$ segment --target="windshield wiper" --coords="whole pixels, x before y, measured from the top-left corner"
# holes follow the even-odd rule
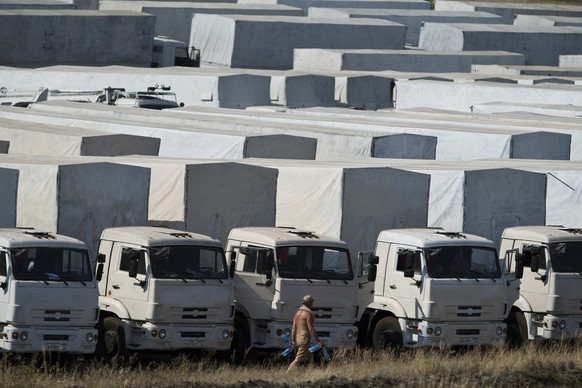
[[[483,276],[492,280],[494,281],[492,282],[496,282],[495,278],[489,273],[483,271],[473,270],[468,270],[467,273],[475,274],[479,275],[483,275]],[[477,277],[473,278],[478,281],[479,281]]]

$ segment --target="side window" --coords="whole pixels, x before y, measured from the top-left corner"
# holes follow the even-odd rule
[[[5,276],[7,275],[7,271],[6,254],[5,252],[0,252],[0,276]]]
[[[396,263],[396,271],[404,272],[406,268],[406,264],[407,256],[405,252],[400,252],[397,254]],[[413,263],[414,273],[417,274],[421,274],[421,261],[420,252],[416,251],[414,255]]]
[[[257,260],[257,251],[252,251],[252,252],[246,255],[241,255],[244,261],[242,271],[245,272],[249,272],[253,273],[256,272]]]
[[[139,252],[138,265],[138,274],[145,275],[145,266],[144,251],[138,251],[132,248],[123,248],[122,251],[119,270],[127,272],[129,271],[129,260],[131,256],[132,252]]]

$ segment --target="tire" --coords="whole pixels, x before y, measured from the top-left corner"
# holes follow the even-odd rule
[[[522,311],[518,311],[511,314],[509,319],[508,328],[507,343],[512,347],[520,347],[524,345],[528,340],[528,336],[527,323],[524,315]]]
[[[237,316],[234,323],[235,329],[234,335],[231,344],[231,359],[233,363],[238,365],[242,365],[249,351],[250,345],[250,332],[247,320],[243,317]]]
[[[116,317],[107,317],[102,321],[98,325],[99,334],[97,347],[97,351],[100,356],[112,360],[118,360],[127,358],[128,354],[125,344],[125,336],[121,321]]]
[[[375,351],[382,351],[388,349],[395,351],[399,351],[403,346],[403,339],[402,332],[398,320],[394,317],[386,317],[379,320],[374,327],[372,338],[372,344]]]

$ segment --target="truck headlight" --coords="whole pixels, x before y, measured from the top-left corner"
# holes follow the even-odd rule
[[[90,343],[94,341],[94,337],[93,333],[87,333],[85,338],[87,343]]]
[[[285,328],[283,331],[283,335],[285,335],[289,337],[291,334],[291,329],[289,328]]]
[[[566,322],[565,320],[561,320],[559,323],[559,328],[563,330],[564,329],[566,328]]]
[[[228,329],[224,329],[221,334],[223,340],[224,338],[225,340],[229,338],[230,336],[230,331]]]
[[[165,329],[161,329],[161,331],[160,329],[158,335],[160,339],[164,339],[167,335],[167,333]]]
[[[28,338],[28,333],[26,331],[22,331],[20,334],[20,340],[22,341],[26,341]]]
[[[437,326],[434,330],[434,335],[436,336],[440,336],[442,333],[442,328]]]
[[[354,338],[354,334],[353,330],[349,329],[348,329],[346,333],[346,338],[352,340],[350,339]]]
[[[499,327],[496,327],[496,334],[497,336],[501,336],[503,333],[503,328],[501,326],[497,326]]]

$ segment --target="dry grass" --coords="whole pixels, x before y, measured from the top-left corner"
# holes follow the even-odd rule
[[[210,357],[196,360],[180,356],[168,362],[143,362],[121,367],[107,363],[88,362],[65,368],[31,361],[16,363],[5,357],[0,365],[1,381],[0,386],[5,387],[184,387],[252,386],[257,387],[290,387],[295,386],[338,387],[416,386],[425,387],[469,387],[498,386],[510,387],[563,386],[582,386],[582,350],[578,347],[543,347],[531,345],[518,350],[498,349],[475,349],[468,351],[434,350],[420,350],[404,351],[398,356],[391,353],[376,354],[368,350],[337,351],[328,365],[318,365],[291,373],[286,372],[287,360],[274,356],[262,362],[243,366],[234,366],[220,362]]]

